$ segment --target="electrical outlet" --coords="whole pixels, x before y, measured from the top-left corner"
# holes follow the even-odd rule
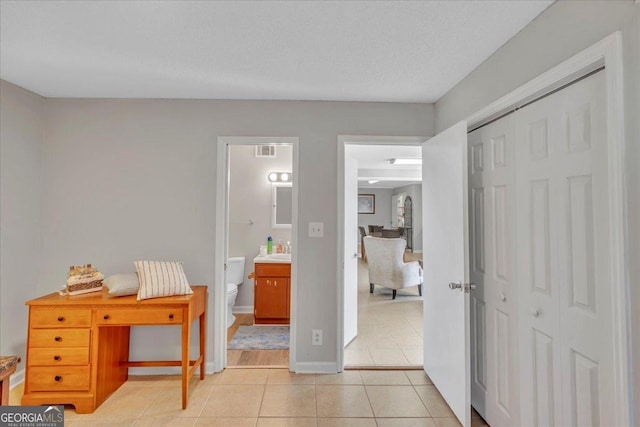
[[[309,237],[324,237],[324,233],[323,229],[324,227],[324,223],[322,222],[309,222],[309,231],[308,233]]]
[[[313,329],[315,330],[312,330],[312,345],[317,346],[321,346],[323,341],[322,334],[322,330],[317,329]]]

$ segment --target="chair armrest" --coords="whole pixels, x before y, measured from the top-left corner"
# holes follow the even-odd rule
[[[412,261],[407,263],[403,263],[402,267],[403,287],[414,286],[418,285],[423,283],[422,270],[420,266],[418,261]]]

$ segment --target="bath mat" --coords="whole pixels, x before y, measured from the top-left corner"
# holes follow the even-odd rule
[[[236,333],[229,344],[227,349],[240,350],[270,350],[289,349],[289,326],[240,326]]]

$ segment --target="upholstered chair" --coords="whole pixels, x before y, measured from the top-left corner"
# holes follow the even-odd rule
[[[375,285],[392,289],[392,299],[396,298],[397,290],[418,285],[419,294],[422,295],[423,273],[418,261],[414,261],[405,263],[403,257],[406,246],[406,240],[399,238],[380,238],[368,236],[363,238],[366,251],[369,271],[370,292],[373,293]]]

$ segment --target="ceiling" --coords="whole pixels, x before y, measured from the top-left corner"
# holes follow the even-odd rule
[[[241,1],[17,1],[1,0],[0,5],[0,78],[47,97],[168,98],[370,101],[431,103],[438,99],[550,5],[551,1]]]
[[[422,182],[422,165],[400,165],[392,164],[388,161],[393,158],[422,158],[422,149],[421,145],[413,146],[385,145],[349,145],[349,153],[358,161],[358,188],[375,188],[390,189],[413,184],[417,184]],[[369,183],[368,180],[379,180],[374,183]]]

